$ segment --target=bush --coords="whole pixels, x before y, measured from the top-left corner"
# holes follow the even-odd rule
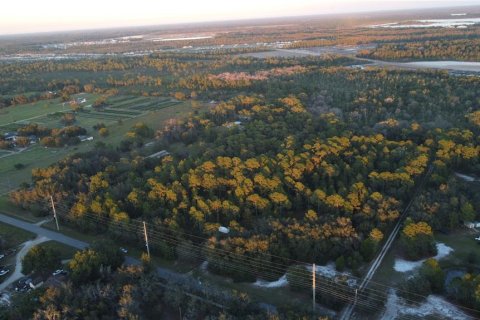
[[[103,127],[104,128],[100,128],[98,131],[98,132],[101,137],[105,137],[109,135],[109,130],[107,128]]]
[[[337,258],[335,262],[337,272],[338,271],[343,271],[345,268],[345,260],[344,256],[341,256]]]
[[[20,170],[26,167],[25,166],[25,165],[21,163],[16,163],[14,166],[15,169]]]
[[[410,301],[420,302],[424,300],[431,292],[431,288],[430,283],[425,277],[418,275],[408,279],[404,283],[400,285],[400,290],[398,290],[398,295],[403,298]]]

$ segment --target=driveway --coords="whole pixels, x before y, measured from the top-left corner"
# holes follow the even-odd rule
[[[22,266],[22,261],[25,256],[32,247],[41,243],[45,242],[49,240],[47,237],[37,236],[37,238],[33,240],[29,240],[22,244],[22,249],[18,252],[16,256],[15,269],[11,274],[4,282],[0,284],[0,292],[16,281],[25,275],[21,272]]]

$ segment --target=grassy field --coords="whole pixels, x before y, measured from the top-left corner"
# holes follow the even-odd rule
[[[467,263],[468,256],[472,254],[476,255],[479,260],[480,258],[480,243],[479,243],[473,239],[478,235],[476,233],[470,230],[458,230],[450,234],[445,234],[439,233],[435,234],[435,238],[438,243],[443,243],[454,250],[446,257],[439,260],[441,266],[445,268],[463,266]],[[398,249],[398,240],[385,257],[384,261],[374,276],[373,281],[379,283],[394,286],[405,280],[409,273],[396,272],[393,268]]]
[[[168,98],[124,96],[116,96],[109,107],[99,111],[88,108],[84,111],[77,113],[77,124],[87,129],[89,135],[94,136],[94,141],[84,142],[76,146],[61,148],[44,148],[38,144],[27,149],[2,158],[0,158],[0,196],[16,188],[23,182],[30,182],[31,170],[38,167],[46,167],[71,154],[90,150],[94,145],[96,141],[101,141],[109,145],[116,146],[123,139],[126,132],[137,122],[143,122],[154,129],[160,128],[165,120],[176,117],[182,117],[192,110],[190,102],[182,102],[174,101]],[[34,122],[50,127],[61,126],[60,121],[47,114],[63,110],[62,103],[54,103],[50,100],[22,106],[8,107],[8,117],[0,116],[0,132],[10,126],[11,119],[21,120],[25,123]],[[92,127],[99,123],[103,123],[108,127],[110,134],[102,139]],[[81,95],[87,99],[87,104],[94,99],[96,95]],[[17,169],[13,166],[20,163],[25,166],[21,169]],[[33,120],[26,120],[32,117],[37,117]],[[67,112],[71,109],[66,107]]]
[[[32,223],[36,223],[45,219],[47,219],[44,217],[38,217],[34,215],[30,212],[22,209],[22,208],[16,206],[9,201],[8,196],[9,195],[2,195],[4,196],[0,196],[0,213],[10,216],[14,217],[21,220]]]
[[[445,244],[455,250],[451,254],[443,259],[441,261],[442,266],[446,267],[455,266],[462,266],[466,262],[469,255],[473,253],[480,259],[480,243],[473,239],[478,235],[472,231],[468,230],[459,230],[454,233],[446,235],[447,234],[438,234],[435,236],[437,241]]]
[[[247,293],[253,301],[269,303],[278,306],[311,304],[310,290],[306,289],[304,293],[294,292],[287,287],[271,288],[267,288],[257,287],[250,283],[235,283],[227,278],[196,270],[192,274],[193,277],[199,279],[202,283],[206,284],[210,283],[221,288],[229,290],[233,290]]]
[[[12,128],[12,124],[17,126],[31,122],[35,122],[42,123],[40,119],[51,113],[71,111],[71,107],[66,104],[64,106],[59,97],[55,99],[38,101],[38,102],[23,105],[11,106],[0,111],[0,131],[8,131]],[[83,94],[81,95],[76,95],[73,97],[81,97],[86,99],[87,101],[85,105],[91,104],[99,95],[87,94]]]
[[[35,234],[32,233],[12,226],[7,224],[1,223],[0,224],[0,235],[6,239],[7,239],[9,246],[13,248],[16,247],[21,244],[28,240],[35,238]]]
[[[63,244],[56,241],[48,241],[40,244],[38,245],[47,248],[48,248],[56,250],[60,255],[60,259],[63,260],[71,259],[78,250],[77,249]]]

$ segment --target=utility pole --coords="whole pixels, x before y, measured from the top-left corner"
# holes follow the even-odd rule
[[[57,216],[55,207],[54,203],[53,198],[54,197],[50,196],[51,203],[53,211],[54,217],[56,223],[57,231],[59,231],[59,225]]]
[[[317,265],[313,264],[312,269],[312,287],[313,307],[313,315],[315,315],[316,303],[316,266]]]
[[[143,221],[144,233],[145,240],[147,252],[148,257],[150,258],[150,254],[148,238],[147,232],[146,225],[145,221]]]

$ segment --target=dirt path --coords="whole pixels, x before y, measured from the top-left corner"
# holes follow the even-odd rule
[[[17,253],[15,267],[14,271],[4,282],[0,284],[0,291],[4,290],[8,286],[24,276],[21,272],[22,267],[21,262],[24,257],[32,247],[39,244],[51,240],[48,238],[43,236],[39,236],[33,240],[30,240],[22,244],[22,249]]]

